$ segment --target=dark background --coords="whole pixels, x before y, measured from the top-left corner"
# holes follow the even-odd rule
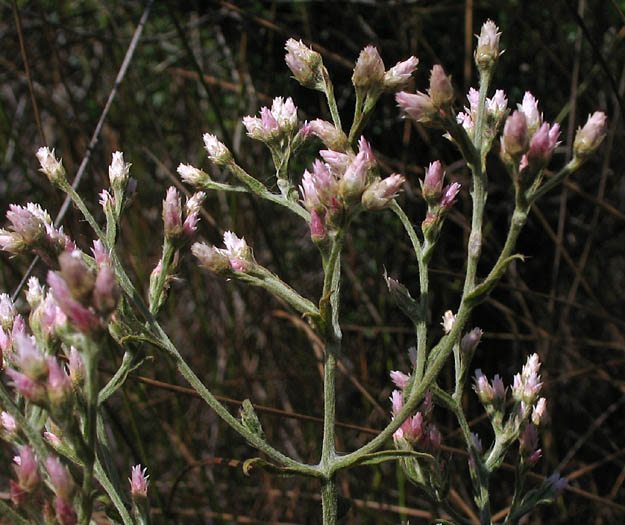
[[[296,84],[284,62],[284,42],[291,36],[317,46],[333,79],[342,120],[350,125],[354,99],[350,79],[354,60],[365,45],[375,44],[388,67],[413,54],[421,59],[412,89],[426,89],[430,66],[439,62],[453,76],[459,108],[467,102],[462,93],[477,82],[472,59],[473,35],[489,17],[499,25],[503,50],[492,87],[504,89],[513,108],[528,89],[538,98],[546,120],[562,122],[562,142],[550,167],[556,168],[566,161],[574,132],[595,109],[608,114],[609,134],[597,156],[534,207],[517,247],[527,261],[513,264],[492,297],[474,313],[472,324],[486,331],[474,363],[490,376],[499,372],[507,385],[530,353],[540,353],[550,418],[541,432],[543,455],[535,470],[542,477],[557,470],[569,478],[571,487],[557,505],[539,508],[528,523],[617,523],[624,519],[625,442],[624,375],[625,203],[623,128],[625,5],[624,0],[552,1],[440,1],[406,2],[362,1],[346,2],[156,2],[99,137],[79,190],[99,218],[98,193],[109,184],[107,170],[113,151],[122,150],[138,183],[136,204],[126,213],[118,249],[138,287],[145,291],[162,242],[161,203],[167,186],[178,183],[175,170],[180,161],[210,170],[219,181],[226,178],[206,160],[201,134],[213,132],[232,148],[239,162],[264,182],[273,184],[269,153],[246,136],[240,117],[255,113],[275,96],[293,96],[301,119],[329,118],[323,97]],[[0,214],[12,203],[38,202],[55,215],[64,198],[39,174],[34,152],[44,143],[57,149],[71,178],[77,171],[146,3],[144,1],[18,2],[19,26],[12,2],[0,2]],[[148,466],[155,520],[168,523],[315,523],[319,514],[318,486],[307,480],[274,478],[258,473],[247,478],[230,459],[243,460],[256,454],[199,400],[169,385],[186,386],[164,356],[157,354],[138,373],[162,383],[146,383],[136,376],[107,406],[121,469],[139,463]],[[298,316],[266,293],[200,272],[187,249],[160,321],[210,390],[238,401],[245,399],[289,413],[258,412],[271,443],[299,459],[316,463],[321,445],[321,424],[292,416],[322,416],[320,364]],[[338,375],[338,419],[364,429],[338,429],[338,449],[351,451],[372,436],[366,429],[382,429],[390,416],[390,369],[408,370],[407,348],[415,343],[409,321],[391,304],[382,277],[384,267],[416,293],[418,275],[406,235],[392,214],[364,214],[354,226],[345,251],[343,291],[344,372]],[[454,147],[436,132],[402,120],[392,96],[383,96],[365,133],[386,173],[401,172],[408,178],[400,202],[417,225],[424,216],[418,181],[428,163],[438,158],[464,187],[432,260],[432,335],[438,337],[441,313],[456,307],[460,291],[470,209],[468,173]],[[321,283],[320,262],[305,225],[275,206],[240,195],[209,194],[200,228],[201,237],[218,245],[225,229],[245,236],[260,261],[309,298],[318,298]],[[340,476],[340,493],[352,501],[347,523],[426,523],[430,507],[392,464],[350,471]],[[492,265],[502,244],[511,207],[511,184],[496,155],[491,155],[482,273]],[[450,455],[455,503],[473,505],[463,447],[453,418],[439,407],[435,413]],[[12,293],[32,260],[0,253],[0,288]],[[513,473],[505,466],[493,484],[493,512],[506,508],[512,493]],[[488,444],[490,435],[475,394],[467,390],[464,403],[473,427]],[[87,250],[93,234],[72,208],[63,227]],[[293,170],[298,174],[313,161],[318,147],[311,144]],[[27,74],[17,32],[20,27],[30,70]],[[453,370],[445,368],[439,384],[451,385]],[[101,363],[104,376],[115,370],[115,363]],[[40,263],[34,274],[43,277],[46,270]],[[8,466],[12,451],[3,451]]]

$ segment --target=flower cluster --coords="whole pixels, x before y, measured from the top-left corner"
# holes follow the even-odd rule
[[[505,123],[501,141],[501,157],[507,164],[511,165],[521,173],[525,172],[536,174],[548,164],[553,152],[559,143],[559,124],[556,123],[552,125],[543,121],[543,116],[538,109],[538,102],[530,92],[526,92],[522,102],[518,107],[507,119]]]
[[[303,204],[311,213],[311,234],[314,240],[324,239],[327,226],[336,227],[342,224],[348,212],[358,204],[369,210],[379,210],[387,207],[396,196],[405,179],[402,175],[394,174],[383,179],[376,175],[377,165],[370,144],[362,136],[358,143],[358,154],[353,154],[332,150],[321,150],[319,153],[323,160],[316,160],[313,164],[312,171],[307,170],[303,173],[300,189]]]
[[[183,210],[180,195],[176,189],[172,186],[168,190],[164,199],[162,213],[165,237],[171,242],[178,245],[186,242],[192,240],[195,235],[199,218],[199,213],[206,196],[205,192],[196,192],[192,197],[187,199],[183,214]]]
[[[60,270],[57,272],[49,271],[47,278],[53,297],[62,311],[78,331],[88,333],[102,328],[105,324],[107,318],[116,308],[120,293],[111,264],[110,255],[100,240],[93,242],[94,268],[90,268],[85,261],[86,257],[81,251],[77,250],[62,252],[58,259]]]
[[[225,249],[221,249],[207,244],[198,242],[192,246],[192,252],[199,260],[201,265],[215,273],[220,274],[225,274],[232,271],[245,272],[249,271],[251,267],[256,265],[251,249],[247,244],[244,238],[240,238],[234,233],[228,231],[224,233],[224,239]]]
[[[56,256],[64,250],[72,250],[75,246],[72,240],[64,233],[62,228],[56,228],[49,214],[37,204],[27,202],[26,206],[11,204],[6,216],[11,224],[10,230],[0,228],[0,249],[13,254],[23,254],[33,252],[41,256],[47,263],[52,265]]]

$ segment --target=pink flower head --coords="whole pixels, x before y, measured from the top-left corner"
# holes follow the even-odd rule
[[[360,198],[365,188],[367,180],[367,173],[370,166],[369,153],[367,149],[361,150],[346,169],[339,183],[339,190],[341,195],[345,202],[349,202]]]
[[[399,390],[394,390],[391,395],[390,399],[392,404],[392,413],[394,417],[402,408],[403,406],[403,393]]]
[[[435,107],[439,108],[443,108],[451,104],[455,96],[454,90],[451,83],[451,79],[445,72],[441,65],[437,64],[433,66],[430,75],[430,86],[428,92],[431,99]]]
[[[455,182],[445,188],[439,204],[445,210],[450,208],[454,203],[459,192],[461,188],[461,183]]]
[[[574,152],[576,157],[584,160],[594,153],[605,137],[607,132],[606,122],[607,118],[603,112],[597,111],[588,117],[586,124],[582,128],[578,128],[574,142]]]
[[[423,417],[422,413],[418,411],[415,415],[406,419],[400,428],[402,432],[402,437],[411,443],[416,443],[422,439],[425,428]]]
[[[544,122],[531,138],[529,149],[527,153],[527,161],[530,167],[538,171],[547,165],[555,149],[560,143],[558,139],[560,131],[560,127],[557,123],[550,127],[548,123]]]
[[[502,155],[505,159],[509,158],[513,160],[518,159],[526,152],[529,146],[529,135],[527,119],[524,113],[520,111],[514,111],[506,120],[501,141],[502,147]]]
[[[13,381],[12,385],[14,389],[26,399],[36,404],[41,404],[46,401],[46,391],[44,386],[38,382],[33,380],[27,376],[11,368],[7,368],[6,373],[10,376]]]
[[[0,415],[0,422],[4,431],[11,436],[15,436],[17,432],[17,424],[15,418],[7,412],[3,411]]]
[[[361,51],[354,68],[352,78],[352,82],[356,89],[369,90],[378,90],[383,87],[385,72],[385,67],[377,49],[373,46],[367,46]]]
[[[80,332],[91,332],[101,327],[100,321],[93,311],[83,305],[74,299],[64,279],[55,272],[49,271],[47,280],[55,300],[63,311]]]
[[[93,246],[92,251],[96,264],[98,268],[105,264],[110,264],[110,254],[108,250],[104,246],[101,240],[97,240],[93,242]]]
[[[71,403],[73,394],[72,385],[69,377],[63,368],[54,357],[50,356],[47,360],[49,375],[48,374],[47,389],[48,399],[54,409],[63,410],[68,403]]]
[[[224,233],[224,243],[226,247],[225,250],[221,250],[222,253],[227,256],[233,269],[237,271],[246,271],[249,267],[252,261],[251,255],[251,251],[244,238],[238,238],[233,232],[228,231]]]
[[[129,479],[131,490],[131,496],[134,498],[147,498],[147,491],[149,483],[147,472],[147,468],[142,469],[140,464],[139,464],[132,467],[131,472],[131,476]]]
[[[484,405],[487,405],[493,402],[495,395],[493,388],[489,382],[487,377],[482,373],[481,369],[477,369],[475,372],[475,383],[473,388]]]
[[[20,449],[19,462],[16,462],[15,468],[19,486],[25,491],[29,493],[33,492],[38,486],[41,480],[38,465],[33,452],[31,448],[25,445]]]
[[[531,418],[534,425],[539,426],[544,420],[546,415],[547,405],[546,399],[541,397],[533,407],[532,415]]]
[[[491,115],[494,119],[498,121],[505,113],[507,109],[508,100],[503,90],[496,90],[496,91],[492,98],[486,98],[486,109],[489,115]]]
[[[297,126],[297,110],[291,97],[289,97],[285,100],[281,97],[276,97],[273,101],[271,110],[271,114],[282,130],[291,131]]]
[[[403,91],[396,93],[395,98],[398,105],[408,117],[418,122],[429,124],[433,122],[437,112],[433,102],[430,96],[424,93],[420,92],[413,94]]]
[[[323,67],[321,55],[305,45],[300,41],[299,42],[291,38],[286,43],[285,48],[287,52],[285,57],[285,61],[295,78],[301,85],[314,89],[322,89],[324,85],[323,77],[322,73]]]
[[[36,344],[34,338],[21,333],[14,341],[15,349],[13,360],[23,373],[31,379],[37,381],[46,376],[48,372],[45,356]]]
[[[362,203],[365,208],[371,210],[380,210],[389,206],[397,195],[401,187],[405,183],[405,178],[399,174],[393,174],[381,180],[379,178],[367,187],[362,196]]]
[[[410,376],[400,371],[391,371],[390,374],[391,379],[396,386],[403,391],[410,379]]]
[[[425,171],[425,177],[422,184],[422,192],[425,199],[429,202],[435,203],[441,198],[442,194],[444,178],[444,173],[441,162],[437,160],[430,163],[428,167]]]
[[[479,36],[474,58],[477,65],[480,70],[488,70],[492,68],[499,55],[499,42],[501,34],[498,30],[498,28],[492,20],[487,20],[482,26],[481,31]]]
[[[385,90],[390,91],[396,91],[404,88],[408,84],[412,77],[412,75],[416,69],[419,62],[418,58],[412,56],[404,61],[400,61],[387,71],[385,72],[383,81]]]
[[[57,496],[65,500],[71,500],[75,487],[74,481],[73,480],[67,469],[56,456],[51,454],[46,460],[46,468],[50,477],[50,480],[55,490]]]
[[[522,104],[518,105],[518,109],[523,113],[526,119],[527,128],[531,136],[542,124],[542,114],[538,109],[538,102],[534,96],[529,92],[525,92]]]
[[[203,135],[203,141],[210,160],[219,166],[227,164],[232,160],[232,154],[222,142],[218,140],[216,136],[207,133]]]
[[[320,138],[324,145],[331,150],[345,151],[345,150],[348,145],[348,139],[343,131],[337,128],[331,123],[321,119],[316,119],[310,122],[310,128],[313,134]]]
[[[326,229],[322,220],[319,215],[314,208],[311,212],[310,232],[311,238],[314,242],[320,242],[326,238]]]
[[[330,150],[321,150],[319,153],[325,162],[329,167],[331,171],[335,176],[340,178],[343,174],[349,165],[351,161],[352,157],[350,155],[336,151]]]
[[[478,111],[479,99],[479,91],[472,87],[468,91],[467,97],[469,104],[469,108],[465,108],[470,115],[474,118],[476,117]]]
[[[65,176],[65,171],[61,160],[56,160],[54,153],[54,149],[51,150],[46,147],[40,147],[37,152],[36,155],[41,165],[40,171],[46,175],[50,181],[54,183],[64,178]]]

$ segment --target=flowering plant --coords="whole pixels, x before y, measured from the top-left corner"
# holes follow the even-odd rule
[[[244,169],[214,134],[203,135],[209,158],[235,178],[229,183],[216,182],[208,173],[185,163],[177,167],[182,180],[200,190],[184,203],[174,187],[167,191],[162,210],[164,233],[161,255],[150,277],[147,301],[143,299],[120,262],[116,247],[120,220],[134,190],[129,163],[116,151],[109,168],[110,188],[99,195],[107,224],[102,228],[67,179],[63,163],[46,147],[37,152],[42,172],[74,202],[96,235],[90,255],[81,250],[37,204],[12,205],[6,216],[11,226],[0,231],[0,247],[13,254],[36,253],[51,267],[46,288],[35,278],[30,279],[27,298],[31,311],[26,324],[7,295],[2,295],[0,307],[0,347],[14,394],[1,384],[2,438],[19,448],[11,491],[12,507],[0,500],[0,509],[15,522],[90,523],[95,496],[101,488],[111,502],[111,519],[125,524],[150,522],[147,472],[138,465],[131,469],[129,500],[120,483],[103,423],[102,403],[122,387],[128,376],[144,362],[146,342],[168,357],[197,393],[229,425],[265,456],[246,460],[243,469],[261,468],[282,475],[306,476],[320,481],[323,523],[338,521],[337,473],[349,468],[396,460],[408,478],[433,502],[442,522],[467,523],[470,519],[449,502],[450,474],[441,446],[443,437],[435,421],[435,405],[453,414],[464,437],[475,502],[481,523],[491,523],[490,480],[512,447],[518,445],[515,491],[504,523],[517,523],[538,504],[553,500],[566,483],[556,473],[536,489],[524,491],[528,470],[541,458],[536,431],[545,418],[547,402],[541,393],[540,362],[536,354],[530,356],[508,391],[499,375],[490,380],[476,369],[473,386],[490,422],[493,438],[489,443],[470,431],[461,402],[482,333],[479,328],[468,329],[471,312],[486,298],[513,260],[523,258],[513,251],[532,204],[577,169],[597,150],[605,134],[605,115],[597,111],[576,134],[573,159],[553,174],[545,171],[558,144],[559,126],[545,122],[533,95],[527,92],[518,108],[510,113],[505,92],[497,90],[489,97],[494,69],[500,56],[498,27],[490,20],[483,25],[474,56],[480,75],[479,89],[470,89],[464,111],[456,112],[454,84],[439,64],[432,67],[428,92],[406,92],[419,61],[413,56],[387,70],[377,50],[370,45],[361,52],[354,69],[355,111],[349,131],[342,126],[330,76],[319,53],[292,39],[286,43],[286,62],[298,82],[325,95],[332,122],[319,119],[301,123],[293,99],[278,97],[258,115],[242,119],[249,137],[268,146],[275,168],[277,193]],[[195,239],[200,210],[207,191],[246,192],[286,209],[308,224],[310,237],[322,257],[323,287],[316,301],[305,297],[256,259],[246,240],[230,230],[224,234],[224,248],[197,241],[190,248],[200,265],[218,275],[268,290],[302,315],[324,345],[324,425],[320,462],[309,465],[286,455],[268,442],[252,404],[244,401],[239,418],[232,415],[205,386],[158,323],[157,316],[165,304],[181,251]],[[409,237],[419,271],[419,283],[405,285],[385,274],[390,296],[414,325],[416,345],[410,349],[411,371],[389,371],[396,388],[391,396],[391,419],[375,438],[346,454],[335,450],[336,365],[340,361],[343,334],[340,325],[341,257],[350,228],[361,214],[391,212],[398,218]],[[374,150],[363,134],[378,99],[391,92],[407,118],[442,131],[457,148],[471,173],[472,213],[463,288],[456,307],[443,313],[443,335],[437,338],[430,322],[429,264],[450,210],[462,194],[459,182],[445,184],[446,172],[440,161],[430,162],[420,186],[426,210],[419,229],[396,200],[406,179],[401,173],[384,176]],[[484,279],[477,276],[487,191],[487,154],[496,146],[512,182],[515,202],[504,246]],[[308,171],[296,178],[290,166],[301,147],[316,138],[325,145]],[[118,369],[104,385],[97,368],[100,358],[114,345],[125,351]],[[452,359],[456,383],[450,392],[436,384],[440,371]],[[392,438],[393,448],[380,450]]]

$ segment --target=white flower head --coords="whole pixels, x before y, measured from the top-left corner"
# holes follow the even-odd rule
[[[124,185],[128,181],[129,175],[130,163],[124,163],[123,152],[116,151],[112,155],[112,161],[109,167],[109,178],[111,186],[113,187],[117,185]]]

